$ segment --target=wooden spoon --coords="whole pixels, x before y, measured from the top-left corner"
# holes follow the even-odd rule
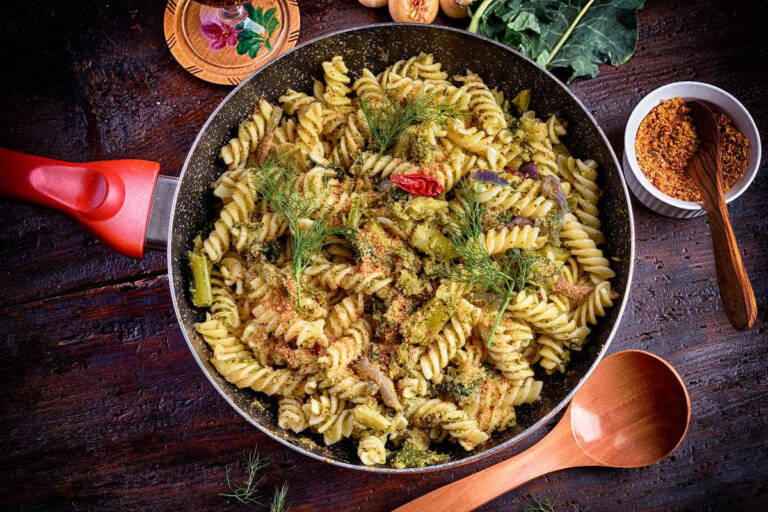
[[[741,330],[749,329],[753,326],[757,313],[756,302],[753,290],[743,265],[737,243],[731,226],[724,196],[718,127],[712,111],[705,103],[698,101],[685,102],[690,110],[700,141],[699,149],[688,163],[687,171],[693,179],[702,197],[703,206],[708,216],[715,260],[715,265],[720,294],[727,317],[733,326]]]
[[[686,433],[690,418],[690,400],[684,384],[674,369],[661,358],[644,351],[630,350],[614,354],[604,359],[575,395],[565,414],[550,433],[530,449],[505,461],[427,494],[399,508],[395,512],[416,512],[439,511],[462,512],[469,511],[541,475],[570,467],[597,466],[628,468],[650,465],[672,453],[680,444]]]

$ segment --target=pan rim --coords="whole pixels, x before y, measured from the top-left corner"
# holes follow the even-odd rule
[[[340,467],[354,470],[385,474],[418,474],[450,469],[473,463],[519,444],[548,423],[568,405],[575,394],[589,377],[606,354],[620,325],[630,295],[634,271],[635,249],[635,231],[631,199],[618,159],[605,133],[587,108],[569,88],[550,72],[515,50],[489,38],[453,27],[412,23],[379,23],[341,29],[317,37],[296,46],[257,70],[233,89],[217,106],[202,126],[190,147],[178,179],[179,183],[174,193],[171,209],[167,250],[167,260],[171,298],[177,321],[189,349],[198,365],[214,388],[235,411],[256,428],[274,440],[308,457]],[[459,33],[464,37],[476,38],[491,43],[504,51],[509,52],[535,66],[560,88],[564,90],[584,113],[595,128],[613,160],[624,197],[629,225],[629,262],[626,286],[618,308],[616,318],[603,345],[589,368],[568,394],[540,419],[518,434],[500,444],[477,453],[441,464],[420,468],[369,467],[362,464],[353,464],[328,458],[291,443],[275,434],[269,429],[257,421],[235,403],[215,380],[198,355],[191,341],[180,311],[174,285],[172,244],[174,221],[182,182],[192,159],[194,150],[219,112],[239,90],[265,69],[289,55],[321,41],[344,33],[383,28],[397,30],[399,26],[417,27],[421,30],[433,30]]]

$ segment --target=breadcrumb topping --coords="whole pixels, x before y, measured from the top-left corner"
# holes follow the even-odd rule
[[[682,98],[677,97],[669,100],[663,100],[647,114],[641,123],[636,136],[635,147],[639,166],[652,185],[665,194],[684,201],[701,201],[700,193],[686,170],[687,164],[699,147],[699,139],[689,109]],[[720,151],[724,191],[729,190],[745,173],[749,163],[750,141],[734,125],[731,119],[725,114],[719,113],[715,115],[720,135]]]

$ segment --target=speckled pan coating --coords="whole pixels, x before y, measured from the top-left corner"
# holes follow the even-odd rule
[[[309,456],[354,469],[394,473],[428,471],[458,466],[489,455],[517,442],[542,425],[566,405],[571,396],[604,354],[617,327],[628,295],[634,256],[633,228],[630,202],[617,159],[604,135],[588,112],[561,82],[526,58],[495,42],[463,31],[444,27],[404,24],[386,24],[343,30],[303,44],[258,71],[230,94],[208,120],[191,149],[181,174],[172,215],[168,251],[170,280],[175,310],[192,353],[214,386],[241,415],[273,438]],[[542,115],[555,112],[568,121],[568,135],[564,141],[574,155],[597,160],[604,192],[600,205],[601,217],[608,242],[604,249],[617,273],[612,286],[620,296],[608,314],[593,331],[590,341],[581,353],[575,353],[567,377],[539,375],[545,381],[542,401],[518,408],[518,427],[494,436],[488,443],[471,452],[447,447],[453,459],[449,463],[422,469],[369,468],[361,465],[352,442],[345,441],[323,448],[320,436],[310,437],[315,443],[306,443],[306,436],[283,431],[276,424],[276,405],[269,400],[262,400],[267,406],[263,411],[251,405],[255,393],[239,389],[223,380],[209,362],[210,351],[192,326],[205,315],[192,306],[187,293],[188,277],[185,255],[194,236],[208,224],[215,210],[209,186],[225,169],[217,157],[219,150],[235,133],[237,124],[251,112],[259,97],[274,101],[288,88],[311,91],[313,77],[322,77],[321,63],[338,54],[343,56],[349,68],[357,74],[364,66],[377,73],[396,60],[423,52],[432,52],[450,74],[462,73],[468,68],[477,73],[489,84],[511,95],[524,88],[532,88],[532,108]]]

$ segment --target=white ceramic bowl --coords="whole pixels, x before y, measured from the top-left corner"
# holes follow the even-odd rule
[[[726,91],[705,83],[687,81],[668,84],[657,89],[645,96],[635,107],[628,121],[624,138],[623,170],[628,185],[638,200],[652,210],[666,216],[678,218],[689,218],[702,215],[704,211],[700,202],[692,202],[676,199],[663,193],[652,185],[640,169],[635,152],[635,138],[640,124],[650,110],[662,100],[680,97],[686,100],[703,100],[729,116],[735,125],[751,142],[750,162],[743,177],[739,179],[725,195],[726,202],[729,203],[739,197],[751,184],[759,168],[761,153],[761,143],[757,128],[751,116],[741,103]]]

